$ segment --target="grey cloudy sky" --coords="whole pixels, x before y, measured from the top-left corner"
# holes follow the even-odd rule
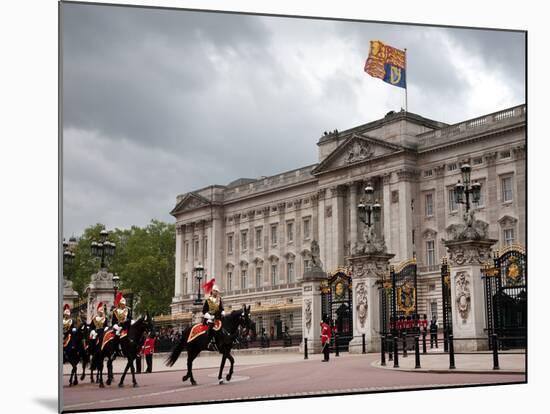
[[[317,141],[324,130],[342,130],[383,117],[387,111],[404,107],[404,92],[362,72],[370,40],[378,39],[397,48],[407,48],[409,111],[449,124],[524,103],[525,42],[523,33],[242,15],[75,4],[63,4],[62,28],[63,86],[63,180],[64,236],[79,235],[85,227],[101,221],[109,228],[147,224],[152,218],[174,221],[168,213],[174,206],[176,195],[212,184],[226,184],[239,177],[267,176],[317,162]]]

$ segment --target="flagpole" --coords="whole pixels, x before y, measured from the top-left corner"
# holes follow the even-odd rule
[[[408,105],[407,86],[407,80],[406,78],[405,89],[405,111],[408,112]],[[407,73],[407,48],[404,48],[405,60],[405,73]]]

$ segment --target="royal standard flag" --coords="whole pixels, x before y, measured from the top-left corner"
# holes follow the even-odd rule
[[[379,78],[388,83],[402,88],[406,88],[406,56],[405,51],[388,46],[378,40],[370,41],[370,47],[369,54],[364,69],[366,73],[374,77]]]

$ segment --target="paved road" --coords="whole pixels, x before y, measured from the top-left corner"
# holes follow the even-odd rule
[[[101,390],[97,385],[86,381],[75,387],[68,387],[68,377],[64,376],[64,409],[72,411],[133,406],[158,405],[264,398],[275,398],[311,395],[326,395],[350,392],[368,392],[417,388],[481,384],[525,382],[524,374],[467,373],[418,373],[381,369],[375,366],[375,361],[379,358],[377,354],[357,355],[344,354],[338,358],[332,356],[330,363],[321,363],[319,355],[313,355],[310,360],[288,359],[268,363],[240,365],[237,358],[235,373],[231,382],[219,385],[217,379],[218,369],[208,366],[194,370],[194,376],[199,385],[193,386],[180,380],[185,371],[169,371],[137,375],[139,387],[134,389],[131,385],[131,378],[127,376],[125,388],[119,388],[116,384]],[[180,358],[176,365],[183,368],[186,361]]]

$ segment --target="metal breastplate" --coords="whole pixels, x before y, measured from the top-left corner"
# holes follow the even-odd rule
[[[209,312],[210,313],[212,314],[217,313],[220,307],[220,300],[219,298],[209,297],[207,301],[208,302]]]
[[[128,308],[124,308],[126,309],[116,309],[114,312],[116,320],[117,318],[118,323],[122,323],[126,321],[128,314]]]
[[[99,329],[104,327],[106,318],[104,316],[102,317],[96,315],[93,320],[93,322],[95,329]]]
[[[72,324],[72,319],[64,319],[63,322],[63,332],[65,333],[71,328]]]

